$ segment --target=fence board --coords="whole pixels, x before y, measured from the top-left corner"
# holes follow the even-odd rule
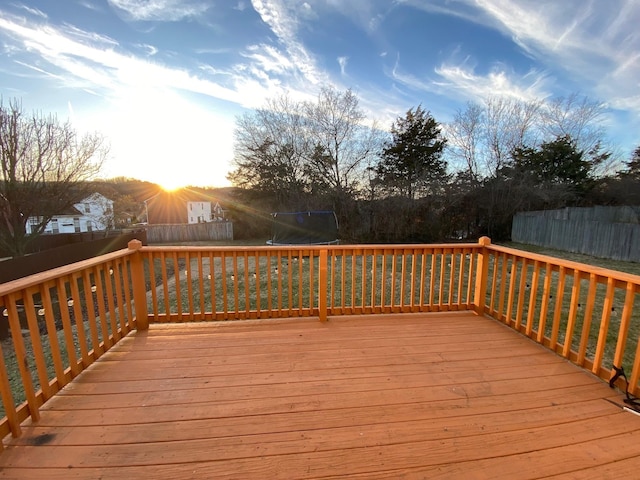
[[[617,260],[640,262],[640,206],[634,207],[617,207],[567,208],[559,210],[528,212],[520,212],[514,216],[511,237],[514,242],[529,244]]]
[[[233,240],[233,226],[232,222],[225,221],[223,222],[213,222],[193,224],[172,224],[150,225],[146,226],[147,238],[148,243],[169,243],[180,242]]]

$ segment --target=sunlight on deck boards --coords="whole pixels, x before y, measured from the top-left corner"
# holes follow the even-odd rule
[[[315,319],[152,325],[149,331],[128,336],[45,405],[38,425],[25,425],[23,437],[6,441],[6,450],[0,454],[0,478],[75,479],[267,479],[358,478],[362,479],[473,478],[501,479],[634,477],[640,468],[640,418],[605,400],[622,404],[622,396],[591,375],[495,321],[466,312],[437,314],[376,315],[334,318],[323,324]]]

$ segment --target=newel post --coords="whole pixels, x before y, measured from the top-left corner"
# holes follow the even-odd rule
[[[484,236],[479,239],[479,243],[481,247],[478,251],[477,258],[477,264],[474,301],[475,312],[481,315],[484,314],[488,277],[489,256],[487,247],[492,243],[489,237]]]
[[[142,242],[134,239],[127,243],[129,250],[135,251],[131,256],[131,272],[133,287],[134,309],[135,309],[136,329],[139,331],[148,329],[149,325],[147,306],[147,298],[145,284],[145,279],[142,255],[139,250],[142,248]]]
[[[319,297],[318,301],[319,311],[319,317],[320,321],[325,322],[327,318],[327,265],[328,257],[326,249],[321,249],[319,256]]]

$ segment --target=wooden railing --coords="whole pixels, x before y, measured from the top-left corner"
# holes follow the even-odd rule
[[[150,323],[296,317],[312,316],[324,321],[330,316],[381,313],[400,313],[469,310],[495,318],[607,380],[614,364],[630,372],[631,392],[638,394],[640,310],[636,305],[640,286],[640,277],[492,245],[487,237],[478,243],[447,245],[349,245],[301,247],[146,247],[133,240],[128,249],[0,285],[0,311],[9,324],[11,338],[0,346],[0,382],[5,418],[0,421],[0,437],[20,435],[20,423],[28,418],[37,422],[41,405],[133,329],[146,330]]]
[[[484,304],[476,304],[477,311],[497,319],[600,377],[609,380],[614,374],[613,366],[624,368],[629,380],[629,391],[636,396],[640,393],[638,386],[640,374],[640,276],[625,273],[494,245],[487,243],[479,254],[483,262],[481,278],[486,284],[479,287],[486,292]],[[624,390],[626,386],[621,380],[616,384]]]
[[[68,383],[108,350],[136,326],[133,307],[134,250],[126,249],[95,258],[27,277],[0,285],[0,313],[8,325],[11,337],[0,345],[0,390],[2,398],[4,419],[0,420],[0,439],[9,434],[20,436],[20,423],[30,417],[34,421],[39,420],[39,408]]]
[[[214,249],[203,247],[142,247],[146,278],[151,279],[154,286],[148,294],[148,321],[154,322],[193,321],[310,316],[318,316],[323,320],[329,315],[396,312],[423,312],[468,309],[473,308],[477,243],[465,245],[435,245],[287,247],[222,247]]]

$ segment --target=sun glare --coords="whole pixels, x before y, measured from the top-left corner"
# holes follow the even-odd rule
[[[178,190],[183,187],[181,185],[173,184],[169,185],[165,184],[160,184],[161,189],[167,192],[173,192]]]
[[[185,185],[181,183],[179,178],[167,178],[160,181],[156,182],[164,191],[168,192],[172,192],[184,187]]]

